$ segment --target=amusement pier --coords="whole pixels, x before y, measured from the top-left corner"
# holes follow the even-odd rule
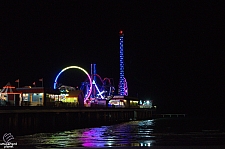
[[[39,81],[42,82],[42,87],[30,86],[19,87],[20,79],[14,81],[18,83],[18,87],[12,86],[9,81],[0,91],[0,115],[1,133],[10,132],[21,134],[22,132],[25,133],[48,131],[64,129],[68,129],[101,125],[106,124],[111,124],[133,120],[140,120],[151,119],[156,108],[151,100],[141,100],[136,97],[132,97],[128,95],[128,84],[125,77],[124,66],[124,35],[123,31],[119,31],[120,56],[119,59],[120,63],[119,68],[119,80],[118,85],[114,85],[114,79],[105,77],[103,78],[97,73],[96,64],[90,64],[90,72],[89,72],[79,66],[69,66],[61,70],[55,78],[52,89],[44,86],[44,78],[40,78]],[[87,79],[82,81],[80,87],[64,85],[60,82],[58,80],[63,72],[71,70],[69,69],[77,69],[83,72],[87,77]]]

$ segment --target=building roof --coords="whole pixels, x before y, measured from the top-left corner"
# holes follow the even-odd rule
[[[3,88],[0,93],[3,94],[20,94],[22,93],[18,91],[14,88],[16,87],[11,86],[10,82],[8,82]]]
[[[27,86],[29,87],[16,88],[16,90],[24,93],[43,93],[44,92],[44,88],[42,87],[31,87]]]
[[[18,91],[25,93],[42,93],[46,92],[44,93],[54,94],[58,94],[59,96],[60,92],[59,90],[49,89],[51,88],[37,87],[28,87],[30,86],[27,87],[17,88],[17,92]]]
[[[113,100],[117,99],[121,99],[130,100],[138,101],[140,100],[136,97],[126,96],[120,95],[116,95],[112,98]]]

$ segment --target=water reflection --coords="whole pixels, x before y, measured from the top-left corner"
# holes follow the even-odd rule
[[[148,120],[146,121],[133,121],[115,125],[98,127],[94,128],[78,129],[56,133],[40,133],[32,135],[22,136],[15,138],[19,146],[29,146],[29,145],[37,147],[48,148],[52,147],[56,148],[71,147],[104,147],[127,146],[150,146],[154,141],[154,136],[151,135],[153,131],[154,120]]]
[[[104,147],[116,147],[123,146],[127,147],[132,146],[144,147],[149,146],[165,146],[172,145],[176,146],[205,145],[224,145],[225,139],[225,130],[224,128],[225,122],[219,121],[210,125],[205,125],[210,123],[201,122],[201,121],[193,119],[155,119],[157,120],[136,121],[132,121],[125,123],[114,125],[108,126],[104,126],[92,128],[81,129],[77,129],[69,131],[65,131],[56,133],[38,133],[33,135],[29,135],[17,137],[16,136],[14,141],[18,144],[15,148],[28,148],[28,149],[37,147],[44,148],[61,148],[84,147],[95,147],[99,148]]]
[[[149,128],[149,129],[147,128],[153,125],[153,120],[149,120],[147,121],[135,121],[121,124],[117,125],[100,127],[101,128],[94,128],[88,129],[84,131],[81,138],[78,139],[82,142],[83,142],[82,146],[87,147],[101,147],[126,146],[150,146],[151,143],[155,141],[151,140],[148,140],[154,137],[150,135],[152,134],[153,129]],[[145,126],[148,125],[150,126]]]

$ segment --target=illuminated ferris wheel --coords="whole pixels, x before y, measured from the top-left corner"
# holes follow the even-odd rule
[[[90,89],[89,87],[89,91],[88,89],[85,95],[84,101],[88,100],[91,94],[92,88],[92,81],[91,77],[86,70],[78,66],[70,66],[68,67],[67,67],[61,70],[58,74],[55,79],[54,85],[54,89],[58,88],[57,87],[57,82],[60,75],[65,71],[71,69],[75,69],[73,68],[78,69],[84,72],[87,76],[89,81],[88,82]]]

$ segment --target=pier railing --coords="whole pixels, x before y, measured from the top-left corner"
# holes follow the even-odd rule
[[[186,117],[186,114],[155,114],[152,116],[156,118],[160,118],[173,117]]]

